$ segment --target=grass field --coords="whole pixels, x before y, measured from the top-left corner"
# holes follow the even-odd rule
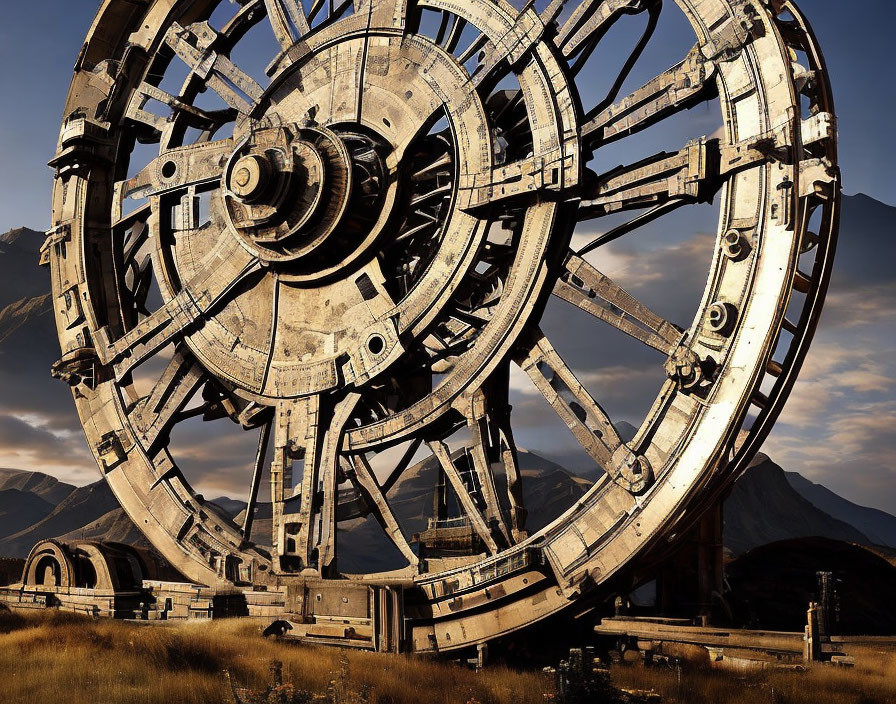
[[[641,664],[613,667],[612,680],[617,687],[650,690],[660,695],[664,703],[671,704],[896,704],[896,650],[853,645],[847,653],[855,658],[856,667],[847,668],[814,663],[805,671],[776,670],[739,674],[696,667],[673,668],[668,666],[645,667]]]
[[[553,691],[552,683],[541,672],[515,670],[493,664],[480,673],[453,664],[409,656],[396,656],[304,646],[262,639],[259,626],[241,619],[162,626],[144,626],[54,612],[42,612],[26,616],[0,611],[0,704],[233,704],[234,700],[225,673],[227,669],[236,687],[254,690],[246,700],[252,704],[493,704],[543,704]],[[896,652],[883,652],[870,648],[855,648],[856,669],[813,666],[806,672],[767,672],[742,676],[691,667],[679,669],[633,665],[613,667],[611,680],[619,688],[653,692],[671,704],[896,704]],[[271,664],[282,662],[282,686],[272,690]],[[628,701],[633,698],[589,697],[587,704]]]
[[[271,662],[281,661],[284,686],[257,701],[284,704],[313,701],[354,703],[501,704],[543,704],[547,683],[541,673],[516,672],[502,667],[491,667],[480,673],[451,664],[412,657],[306,647],[262,639],[258,626],[239,619],[154,627],[50,612],[26,617],[0,611],[0,702],[8,704],[219,704],[234,701],[223,672],[227,668],[237,686],[253,688],[264,693],[271,681]]]

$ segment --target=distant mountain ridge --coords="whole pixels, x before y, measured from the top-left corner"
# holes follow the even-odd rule
[[[765,544],[787,539],[809,537],[824,537],[851,543],[870,545],[874,542],[856,526],[834,518],[801,496],[788,481],[783,469],[762,453],[758,453],[745,472],[735,483],[723,509],[724,523],[724,544],[733,554],[738,555]]]
[[[858,505],[842,497],[820,484],[814,483],[796,472],[785,472],[786,479],[796,491],[815,506],[836,519],[855,526],[861,526],[864,533],[874,544],[896,548],[896,517],[878,509]]]
[[[887,232],[892,231],[892,224],[896,218],[896,207],[881,202],[863,193],[858,193],[851,196],[844,196],[840,226],[841,244],[837,249],[835,276],[840,272],[862,272],[863,277],[876,280],[890,279],[892,268],[891,262],[896,254],[896,238],[885,236]]]
[[[12,228],[4,233],[0,234],[0,245],[4,245],[8,247],[16,247],[28,251],[38,252],[43,242],[44,233],[23,226],[16,228]]]
[[[66,542],[92,541],[121,543],[141,547],[149,547],[149,542],[127,515],[122,508],[118,507],[100,516],[95,520],[59,536],[60,541]]]
[[[45,295],[21,299],[8,305],[0,311],[0,343],[21,327],[29,324],[36,317],[51,314],[50,294]]]
[[[47,295],[50,290],[49,274],[46,270],[38,268],[38,255],[45,238],[44,233],[22,227],[14,229],[0,235],[0,269],[3,273],[0,277],[0,310],[15,301]]]
[[[74,486],[59,481],[55,478],[39,472],[28,472],[0,467],[0,540],[20,531],[24,530],[46,518],[55,508],[60,503],[75,490]]]
[[[84,487],[75,488],[55,507],[43,502],[51,509],[34,523],[0,538],[0,556],[25,557],[38,540],[57,537],[65,540],[101,540],[145,545],[145,539],[120,507],[105,482],[101,480]],[[524,497],[529,510],[527,526],[532,531],[539,529],[558,516],[588,490],[590,482],[567,472],[562,467],[523,449],[520,453],[520,468],[523,475]],[[344,541],[339,563],[345,570],[386,569],[400,566],[400,555],[382,534],[374,518],[370,516],[365,519],[356,519],[340,526],[340,540]],[[408,469],[390,493],[390,502],[397,517],[410,537],[425,528],[435,480],[435,461],[429,458]],[[227,497],[220,497],[206,503],[218,507],[218,512],[240,524],[244,518],[245,502]],[[268,542],[271,529],[270,504],[262,504],[256,508],[253,535],[260,544]],[[46,490],[47,476],[24,471],[5,470],[5,481]]]
[[[49,352],[56,355],[55,342],[55,325],[53,321],[49,277],[47,272],[38,266],[39,251],[44,239],[44,233],[22,227],[0,234],[0,344],[4,343],[13,333],[24,328],[24,337],[15,341],[10,350],[0,350],[0,357],[16,352],[15,347],[26,346],[40,358]]]
[[[54,509],[53,505],[34,493],[17,489],[5,489],[0,491],[0,539],[11,534],[27,528],[31,525],[44,519]]]
[[[761,452],[734,486],[724,508],[725,523],[724,538],[726,548],[736,556],[771,542],[796,538],[819,537],[895,550],[896,542],[888,531],[896,518],[878,510],[857,506],[794,472],[786,472]],[[145,539],[117,503],[104,480],[78,489],[40,473],[0,468],[0,557],[24,557],[40,539],[58,537],[64,540],[103,540],[145,545]],[[530,451],[519,451],[525,501],[530,511],[526,526],[530,532],[537,531],[559,515],[586,492],[591,483]],[[385,540],[373,516],[340,524],[341,567],[347,571],[384,570],[402,566],[400,554]],[[435,464],[429,458],[409,468],[390,493],[390,504],[409,537],[425,528],[433,489]],[[245,501],[220,496],[206,503],[218,508],[217,512],[239,524],[244,520]],[[257,506],[253,533],[257,542],[266,544],[271,530],[270,503]],[[826,512],[819,503],[831,507],[836,516]],[[14,514],[15,510],[32,512],[26,515]],[[816,497],[815,504],[803,493]]]
[[[0,234],[0,256],[5,255],[16,258],[25,257],[30,258],[32,269],[38,265],[37,257],[46,238],[46,233],[25,227],[17,227]]]
[[[27,555],[35,544],[41,540],[60,536],[77,530],[93,522],[113,510],[121,510],[117,501],[105,481],[103,480],[86,486],[76,488],[47,515],[37,522],[0,540],[0,556],[11,557],[22,557]]]
[[[43,473],[4,468],[0,468],[0,490],[15,489],[36,494],[54,506],[58,504],[75,490],[75,486],[61,482],[54,477]]]

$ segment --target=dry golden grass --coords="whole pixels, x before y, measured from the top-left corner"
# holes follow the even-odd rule
[[[271,683],[270,662],[283,662],[283,679],[297,689],[323,697],[336,680],[336,701],[367,701],[371,704],[399,704],[423,702],[434,704],[462,704],[473,701],[483,704],[542,704],[546,680],[538,673],[517,672],[497,666],[479,673],[453,665],[416,658],[282,644],[261,638],[259,626],[238,619],[168,626],[144,626],[49,612],[27,617],[0,612],[0,702],[22,704],[197,704],[234,702],[222,671],[229,669],[237,685],[263,690]]]
[[[259,626],[240,619],[164,626],[144,626],[54,612],[23,616],[0,611],[0,704],[232,704],[233,700],[223,672],[228,669],[237,685],[265,693],[271,682],[270,663],[280,661],[286,688],[264,702],[338,702],[342,704],[468,704],[541,704],[551,687],[542,674],[492,666],[479,673],[455,665],[418,658],[302,646],[262,639]],[[621,666],[612,668],[613,684],[627,689],[652,690],[670,704],[896,704],[896,650],[856,646],[850,650],[858,665],[852,669],[817,665],[804,672],[773,671],[741,675],[693,667],[677,670],[666,667]]]
[[[680,670],[662,666],[645,667],[641,665],[621,666],[612,668],[612,682],[618,687],[653,691],[660,694],[664,703],[675,704],[896,704],[896,650],[854,645],[848,652],[857,661],[854,668],[835,667],[830,665],[812,664],[806,672],[778,670],[737,674],[698,667],[684,667]]]

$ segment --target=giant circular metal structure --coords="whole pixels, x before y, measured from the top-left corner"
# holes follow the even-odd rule
[[[56,156],[53,223],[44,252],[51,269],[62,358],[53,371],[71,384],[86,437],[114,494],[154,546],[190,580],[210,586],[272,589],[307,583],[399,585],[408,590],[406,642],[416,651],[453,649],[495,638],[559,611],[668,544],[726,489],[765,437],[792,385],[819,316],[836,238],[839,191],[833,106],[822,56],[804,18],[790,0],[637,0],[560,0],[516,6],[502,0],[251,0],[105,0],[78,57]],[[691,321],[666,321],[600,271],[600,247],[697,202],[717,206],[718,226],[706,284]],[[552,295],[593,316],[596,355],[601,334],[625,334],[662,353],[665,380],[635,436],[626,442],[541,329],[540,318]],[[554,521],[527,533],[508,388],[511,375],[528,376],[601,471],[600,478]],[[197,416],[258,437],[258,456],[245,467],[250,509],[239,526],[213,511],[187,484],[169,440],[176,425]],[[431,456],[472,547],[468,555],[421,558],[395,516],[388,492],[412,463]],[[373,515],[409,564],[400,572],[359,576],[340,573],[337,525],[359,515]],[[658,25],[681,12],[694,32],[693,47],[676,65],[630,92],[625,81]],[[641,134],[708,100],[721,111],[717,132],[647,158],[636,150]],[[642,22],[607,93],[595,98],[593,53],[616,25],[631,15]],[[628,141],[638,159],[601,173],[593,158],[611,143]],[[252,534],[253,506],[270,480],[273,536]],[[632,216],[574,249],[576,225],[628,212]],[[239,49],[262,30],[277,44],[271,57]]]

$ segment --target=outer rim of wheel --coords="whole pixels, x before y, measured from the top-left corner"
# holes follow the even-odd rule
[[[422,575],[414,581],[428,598],[433,616],[417,620],[411,638],[415,651],[452,649],[494,638],[561,609],[640,559],[663,552],[662,540],[680,532],[734,480],[766,437],[794,382],[816,326],[830,274],[836,236],[839,200],[834,133],[803,147],[799,100],[787,49],[804,51],[821,80],[809,97],[814,112],[834,114],[821,53],[806,21],[788,0],[756,9],[766,33],[744,48],[761,82],[771,75],[773,62],[786,79],[773,88],[788,95],[794,164],[779,164],[775,185],[767,184],[767,199],[773,198],[782,181],[791,184],[781,207],[791,209],[787,226],[775,228],[767,219],[761,238],[749,286],[756,286],[762,301],[745,298],[725,361],[740,373],[721,372],[710,393],[727,397],[723,409],[708,406],[683,427],[679,440],[687,449],[668,467],[656,454],[647,456],[662,480],[637,497],[609,480],[599,483],[580,502],[546,528],[516,546],[478,564],[446,572]],[[204,511],[187,486],[172,473],[173,462],[163,451],[153,464],[132,440],[124,400],[106,380],[92,389],[77,384],[73,393],[82,424],[105,442],[91,447],[112,488],[125,506],[144,506],[144,512],[128,511],[153,544],[191,579],[201,583],[223,585],[239,580],[240,568],[266,566],[265,555],[244,546],[231,527]],[[83,167],[109,146],[72,131],[83,128],[69,120],[63,127],[59,153],[53,163],[57,170],[49,254],[60,339],[66,355],[85,348],[99,329],[95,307],[103,294],[91,278],[87,242],[101,247],[102,236],[90,224],[93,214],[106,207],[103,198],[95,195],[102,184],[85,185],[97,176]],[[106,48],[100,38],[120,51],[128,39],[151,50],[158,42],[155,27],[175,15],[174,2],[155,0],[142,20],[138,9],[109,0],[101,8],[79,61],[66,114],[71,116],[88,95],[100,105],[110,87],[91,80],[82,66],[95,65]],[[491,609],[488,626],[477,614],[449,614],[442,585],[449,579],[474,587],[486,572],[534,549],[545,555],[547,564],[526,574],[541,576],[537,585],[513,583],[522,573],[507,578],[508,598]],[[822,208],[822,220],[812,273],[800,271],[800,251],[812,210]],[[226,558],[214,567],[178,538],[201,524],[204,540]],[[700,34],[724,3],[678,1]],[[732,361],[754,310],[763,339],[760,351],[744,354],[742,362]],[[180,503],[182,523],[164,525],[154,519],[153,502]],[[790,343],[771,382],[768,370],[783,329],[792,328]],[[71,291],[81,293],[92,286],[89,301],[80,308],[80,327],[71,323]],[[798,321],[784,320],[793,290],[806,296]],[[725,210],[736,206],[727,187],[721,195],[719,244],[728,227]],[[691,330],[699,335],[707,308],[715,299],[708,288]],[[733,121],[726,119],[729,143],[755,135],[735,134]],[[751,407],[759,413],[750,428],[738,434]],[[129,466],[132,449],[143,467],[119,471],[121,462]],[[722,257],[718,245],[713,268],[717,277]],[[62,242],[79,255],[77,262],[58,244]],[[827,160],[830,170],[820,169],[812,160]],[[776,120],[766,129],[787,126]],[[680,399],[671,385],[666,394]],[[117,29],[114,42],[104,38]],[[762,170],[771,183],[771,168]],[[717,391],[726,382],[733,390]],[[755,284],[764,271],[765,283]],[[759,91],[760,101],[770,95]]]

